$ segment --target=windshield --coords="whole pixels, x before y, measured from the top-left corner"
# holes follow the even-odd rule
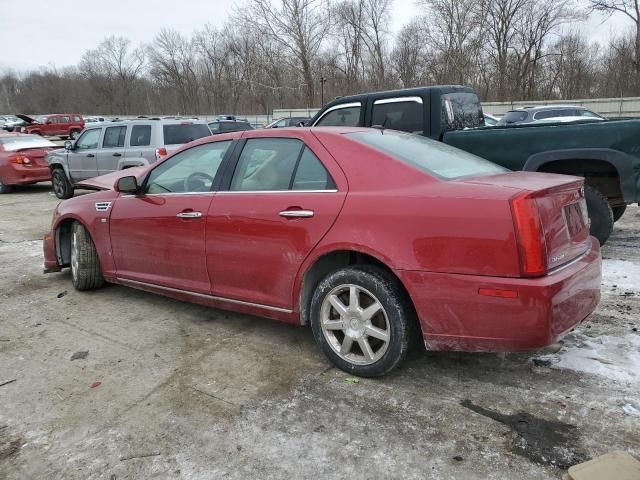
[[[420,136],[396,131],[385,130],[381,131],[353,132],[348,135],[356,140],[419,169],[442,179],[449,180],[467,176],[484,175],[504,172],[508,170],[481,158],[443,143]]]
[[[523,122],[527,119],[528,113],[524,111],[509,111],[498,121],[497,125],[500,126],[519,123]]]
[[[182,124],[172,124],[163,126],[164,140],[164,145],[174,145],[188,143],[197,139],[212,135],[211,132],[206,124],[201,124],[186,123]]]
[[[0,145],[2,145],[5,151],[14,151],[33,148],[44,148],[59,147],[52,142],[39,136],[28,136],[0,137]]]

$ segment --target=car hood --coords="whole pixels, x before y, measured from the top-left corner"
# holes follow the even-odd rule
[[[76,183],[78,187],[96,190],[114,190],[114,187],[118,179],[127,176],[134,176],[137,178],[138,184],[141,184],[150,166],[140,166],[138,167],[133,167],[92,178]]]
[[[30,124],[35,124],[39,123],[37,119],[34,118],[27,115],[21,114],[17,114],[16,117],[17,117],[25,122],[25,123]]]

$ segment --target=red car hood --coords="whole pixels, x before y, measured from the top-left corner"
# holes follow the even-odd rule
[[[81,187],[98,190],[114,190],[115,184],[119,178],[130,176],[135,176],[139,184],[141,183],[149,167],[150,166],[141,166],[137,167],[133,167],[92,178],[79,182],[75,185]]]

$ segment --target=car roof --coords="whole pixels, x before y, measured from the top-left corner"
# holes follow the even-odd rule
[[[120,126],[139,123],[142,124],[148,124],[150,123],[164,125],[189,124],[206,124],[207,122],[199,119],[183,118],[168,118],[151,117],[147,118],[135,118],[131,119],[107,120],[99,122],[95,125],[86,128],[96,128],[106,126],[108,127],[113,126]]]
[[[588,108],[579,105],[561,104],[553,105],[533,106],[521,107],[509,110],[513,112],[526,111],[532,111],[549,110],[563,108],[576,108],[581,109],[588,110]]]

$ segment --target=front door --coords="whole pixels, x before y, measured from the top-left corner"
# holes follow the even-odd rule
[[[210,293],[210,284],[205,256],[205,232],[206,214],[214,198],[213,185],[223,159],[232,141],[221,141],[197,146],[183,151],[163,162],[151,171],[144,187],[144,192],[139,195],[120,195],[113,204],[110,220],[110,231],[112,250],[118,278],[200,293]]]
[[[343,204],[346,192],[337,188],[334,180],[318,157],[328,162],[328,153],[310,138],[308,147],[301,139],[281,138],[250,138],[246,142],[239,157],[228,190],[219,192],[210,208],[207,224],[207,259],[215,296],[282,308],[292,308],[292,291],[299,268],[309,253],[331,227]],[[334,169],[336,176],[341,174]],[[316,154],[309,147],[314,147]]]
[[[119,162],[124,158],[125,152],[125,137],[127,125],[106,127],[103,141],[102,142],[102,148],[97,151],[97,160],[98,174],[103,175],[118,170]]]
[[[75,182],[98,176],[97,161],[97,151],[102,134],[102,128],[86,129],[75,143],[73,149],[68,151],[67,160],[70,175],[73,181]]]

